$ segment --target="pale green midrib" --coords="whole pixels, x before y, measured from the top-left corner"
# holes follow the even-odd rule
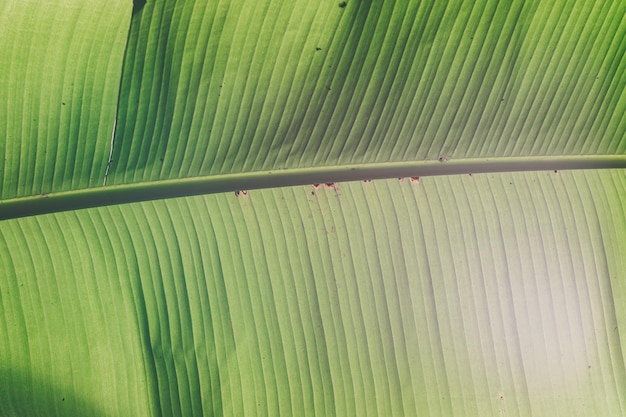
[[[118,185],[22,197],[0,201],[0,220],[111,205],[233,191],[338,182],[394,178],[487,173],[552,170],[595,169],[615,169],[626,168],[626,155],[591,155],[587,156],[485,158],[469,159],[379,163],[287,169],[228,174]]]

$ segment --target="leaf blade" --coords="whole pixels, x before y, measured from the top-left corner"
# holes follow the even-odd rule
[[[64,317],[63,337],[45,337],[59,357],[78,369],[95,360],[91,351],[64,352],[63,338],[78,338],[71,329],[81,319],[105,333],[118,329],[105,360],[117,360],[111,390],[93,390],[84,395],[96,405],[116,397],[121,410],[148,407],[155,413],[181,415],[190,413],[261,414],[422,415],[476,414],[553,415],[556,410],[573,415],[615,414],[624,409],[623,333],[615,330],[624,324],[623,269],[626,223],[609,215],[625,205],[624,170],[485,174],[426,178],[419,182],[392,180],[346,183],[315,189],[310,186],[257,190],[237,197],[230,193],[116,206],[7,221],[0,240],[14,261],[3,268],[3,275],[11,276],[11,265],[27,265],[19,275],[34,284],[35,268],[52,268],[66,278],[57,283],[45,280],[40,283],[62,299],[78,299],[100,281],[111,283],[99,290],[102,307],[111,301],[119,314],[109,323],[98,321],[98,307],[82,303],[75,314],[42,303],[34,309]],[[128,387],[136,386],[151,371],[152,394],[142,389],[141,401],[124,400]],[[17,296],[3,286],[1,311],[6,323],[15,322],[20,309],[12,310],[5,302]],[[26,370],[29,364],[13,355],[6,345],[0,352],[4,363]],[[32,355],[49,347],[20,335],[9,327],[11,338],[29,344]],[[60,238],[82,255],[68,256]],[[46,325],[27,317],[31,327]],[[8,238],[21,231],[24,237],[17,241]],[[18,295],[27,299],[37,293],[27,292]],[[30,251],[29,258],[12,257]],[[110,280],[119,274],[131,279]]]
[[[0,198],[6,199],[57,191],[98,186],[102,183],[113,130],[124,48],[130,21],[130,2],[118,0],[111,2],[90,2],[73,0],[69,2],[50,2],[44,5],[31,2],[10,2],[2,9],[0,39],[6,47],[0,55],[0,65],[4,69],[0,75],[0,89],[6,108],[0,114],[0,171],[2,175]]]

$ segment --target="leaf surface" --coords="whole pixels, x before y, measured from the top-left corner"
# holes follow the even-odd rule
[[[625,2],[479,2],[261,1],[56,1],[6,1],[0,7],[0,98],[5,105],[0,118],[0,415],[248,415],[407,416],[416,415],[611,416],[625,414],[626,222],[626,60]]]
[[[0,42],[3,46],[0,56],[0,97],[4,106],[0,113],[0,200],[98,186],[103,183],[114,125],[124,52],[129,28],[131,7],[128,1],[89,1],[79,0],[38,2],[9,0],[0,5]]]
[[[311,186],[258,190],[236,196],[230,193],[117,206],[5,221],[0,236],[3,282],[0,322],[11,343],[0,350],[1,362],[17,369],[31,369],[30,379],[5,391],[0,414],[9,415],[22,404],[14,400],[35,395],[68,408],[68,414],[84,412],[83,403],[96,404],[104,414],[205,415],[538,415],[620,415],[626,407],[623,338],[626,314],[624,249],[626,179],[622,170],[471,175],[337,184],[316,189]],[[41,279],[51,271],[56,279]]]
[[[111,184],[240,172],[371,163],[499,157],[624,154],[625,150],[626,79],[624,2],[532,2],[504,3],[497,1],[462,2],[352,1],[342,8],[332,1],[278,3],[270,0],[238,2],[158,2],[146,5],[134,19],[125,64]]]

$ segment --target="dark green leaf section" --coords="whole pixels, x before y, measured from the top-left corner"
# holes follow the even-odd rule
[[[149,2],[134,16],[125,63],[111,184],[241,172],[368,163],[487,157],[621,154],[626,152],[626,41],[626,3],[620,0],[601,2],[507,2],[484,0],[475,2],[351,1],[341,8],[336,1],[295,1],[245,0],[240,2],[199,0],[183,2],[169,1]]]
[[[622,347],[626,345],[626,239],[626,178],[624,170],[487,174],[344,183],[259,190],[132,204],[5,221],[0,231],[0,333],[7,342],[0,346],[0,415],[36,415],[45,406],[47,415],[154,415],[451,416],[556,416],[623,415],[626,410],[626,374]],[[54,280],[39,279],[52,273]]]
[[[76,0],[38,2],[37,1],[2,1],[0,8],[0,106],[0,199],[98,186],[103,183],[115,118],[123,56],[129,28],[132,3],[124,0],[102,1]]]
[[[142,330],[147,309],[141,303],[141,288],[137,275],[137,251],[133,248],[129,230],[109,234],[109,226],[114,221],[109,213],[92,211],[34,218],[26,222],[5,222],[0,229],[0,385],[0,416],[61,416],[158,415],[150,407],[150,391],[152,386],[158,384],[149,368],[143,365],[149,352],[147,337]]]

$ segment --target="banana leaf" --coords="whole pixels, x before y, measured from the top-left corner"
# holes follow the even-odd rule
[[[497,2],[338,1],[106,1],[69,0],[45,2],[5,0],[0,6],[0,178],[0,416],[81,415],[106,416],[146,415],[509,416],[617,416],[626,413],[626,138],[626,4],[620,1]]]

